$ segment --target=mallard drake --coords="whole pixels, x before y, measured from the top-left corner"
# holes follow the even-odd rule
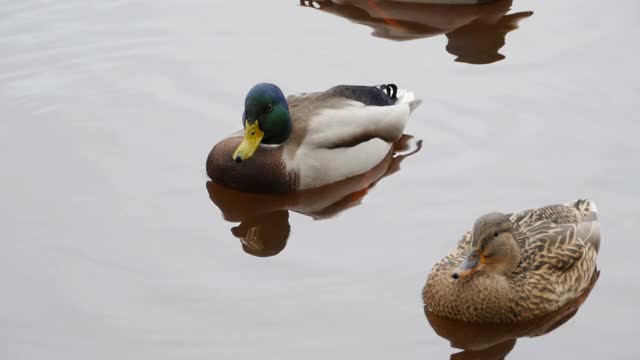
[[[439,316],[471,322],[509,322],[532,319],[556,310],[581,295],[588,286],[596,269],[596,259],[600,244],[600,233],[596,205],[588,200],[579,200],[572,203],[519,211],[512,214],[492,213],[480,217],[475,223],[472,230],[466,233],[454,251],[434,266],[423,289],[423,300],[428,309]]]
[[[368,86],[339,85],[322,92],[317,92],[285,97],[280,88],[273,84],[263,83],[254,86],[246,95],[243,117],[244,131],[238,132],[216,144],[209,154],[206,166],[209,177],[215,182],[240,191],[266,193],[283,193],[313,188],[332,183],[367,172],[381,162],[390,153],[393,143],[400,139],[410,114],[420,103],[411,92],[399,90],[396,85]]]

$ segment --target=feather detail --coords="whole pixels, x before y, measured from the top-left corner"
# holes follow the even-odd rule
[[[423,298],[429,309],[439,315],[466,321],[505,322],[530,319],[556,310],[568,302],[580,296],[590,284],[591,278],[596,271],[596,259],[600,244],[600,228],[595,204],[588,200],[579,200],[571,203],[518,211],[508,216],[513,230],[514,240],[522,254],[516,267],[506,273],[481,273],[468,279],[457,281],[452,280],[451,271],[460,264],[474,247],[471,233],[467,233],[452,252],[433,267],[423,291]]]
[[[390,151],[393,143],[401,137],[412,110],[420,104],[411,92],[404,90],[397,91],[398,98],[387,104],[378,97],[388,95],[376,87],[347,86],[341,85],[320,93],[313,93],[294,96],[288,99],[296,125],[300,124],[298,130],[294,125],[294,131],[300,131],[292,143],[297,143],[296,147],[285,152],[284,160],[289,170],[299,174],[299,189],[306,189],[337,181],[366,172],[380,162]]]

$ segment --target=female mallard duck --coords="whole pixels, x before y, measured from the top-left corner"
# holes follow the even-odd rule
[[[512,214],[490,213],[479,218],[471,231],[466,234],[452,253],[436,264],[429,275],[423,291],[423,299],[428,310],[440,316],[471,322],[508,322],[532,319],[558,309],[568,302],[579,296],[587,289],[596,268],[596,259],[600,242],[600,235],[596,204],[588,200],[579,200],[573,203],[520,211]]]
[[[264,83],[254,86],[246,96],[243,116],[244,132],[238,132],[216,144],[210,152],[206,166],[209,177],[215,182],[242,191],[270,193],[281,193],[318,187],[364,173],[383,161],[392,148],[392,144],[400,138],[410,114],[420,103],[411,92],[400,91],[392,84],[378,87],[340,85],[323,92],[293,95],[286,98],[276,85]]]

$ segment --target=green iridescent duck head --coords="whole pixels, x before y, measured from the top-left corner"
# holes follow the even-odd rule
[[[245,108],[243,114],[244,138],[232,156],[236,162],[241,162],[250,158],[255,152],[261,144],[281,144],[289,138],[292,130],[292,125],[288,105],[284,95],[278,86],[268,83],[260,83],[251,88],[245,99]]]

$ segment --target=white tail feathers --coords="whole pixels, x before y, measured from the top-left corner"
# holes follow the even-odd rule
[[[414,93],[405,89],[398,89],[397,95],[398,99],[397,103],[405,103],[409,104],[410,110],[410,112],[412,112],[422,103],[422,99],[416,99]]]
[[[420,99],[416,99],[409,102],[410,112],[412,113],[422,102],[422,100]]]

